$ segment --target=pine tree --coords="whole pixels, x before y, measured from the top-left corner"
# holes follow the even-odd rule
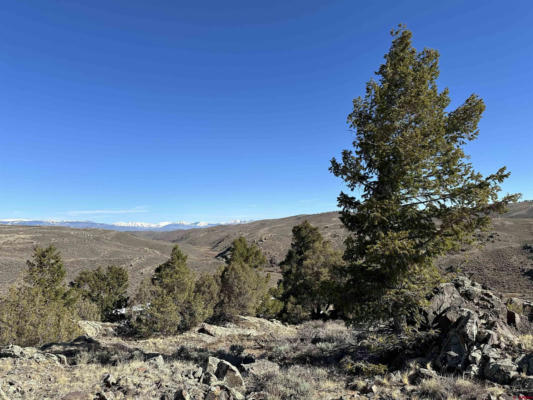
[[[265,300],[268,289],[268,283],[270,279],[270,275],[263,275],[261,271],[262,267],[266,264],[266,259],[264,255],[257,245],[253,244],[248,244],[244,237],[240,237],[233,242],[227,262],[220,275],[220,300],[216,307],[216,313],[218,317],[230,319],[238,315],[255,315],[261,307],[262,302]]]
[[[278,286],[278,292],[284,305],[281,315],[283,319],[296,323],[309,319],[325,318],[331,309],[335,298],[334,293],[339,283],[337,273],[343,264],[342,254],[334,249],[329,241],[324,240],[318,229],[312,226],[307,220],[292,229],[293,237],[292,242],[285,259],[281,264],[282,278]]]
[[[518,195],[508,195],[498,200],[499,185],[510,175],[504,167],[485,178],[474,170],[463,150],[464,145],[478,137],[478,124],[485,106],[481,98],[473,94],[455,110],[448,110],[450,100],[447,88],[439,92],[437,87],[439,53],[427,48],[418,53],[412,46],[410,31],[402,27],[392,32],[392,45],[377,73],[378,79],[367,82],[365,97],[355,98],[348,123],[355,133],[354,150],[343,150],[342,161],[332,160],[330,170],[346,182],[348,189],[362,191],[360,198],[344,193],[339,194],[338,203],[342,210],[341,221],[351,233],[346,242],[345,259],[348,263],[349,281],[344,290],[344,308],[355,321],[389,317],[416,316],[416,310],[433,284],[439,280],[439,274],[433,263],[435,258],[471,240],[473,231],[489,227],[491,212],[502,212],[508,202],[517,200]]]
[[[33,287],[40,288],[43,292],[47,293],[47,298],[52,299],[58,299],[65,295],[66,289],[64,285],[64,281],[66,274],[66,270],[62,261],[60,252],[53,245],[43,248],[38,246],[34,248],[32,260],[27,260],[27,270],[24,277],[24,282]]]
[[[74,281],[70,285],[78,290],[84,300],[88,300],[94,303],[98,306],[101,320],[106,321],[115,321],[118,317],[113,311],[117,309],[126,307],[128,303],[127,291],[128,289],[128,272],[124,267],[114,266],[108,266],[105,271],[101,266],[94,270],[88,270],[82,271]]]
[[[139,289],[142,293],[137,296],[147,302],[146,307],[137,317],[133,324],[141,336],[159,335],[169,335],[178,333],[189,329],[196,323],[195,310],[193,302],[195,279],[194,274],[187,265],[187,257],[177,245],[172,249],[170,259],[156,268],[148,287],[143,286]]]
[[[12,286],[6,296],[0,298],[0,344],[16,344],[24,346],[32,346],[41,345],[48,342],[70,340],[81,333],[77,323],[79,319],[76,304],[77,298],[72,291],[67,288],[64,282],[66,271],[59,252],[55,247],[51,246],[45,248],[35,247],[32,260],[27,261],[27,269],[24,274],[22,286]]]

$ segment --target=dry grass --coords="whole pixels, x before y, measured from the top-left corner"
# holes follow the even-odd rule
[[[182,379],[179,372],[194,367],[194,363],[179,361],[174,361],[165,365],[164,370],[153,366],[149,366],[143,361],[134,361],[113,366],[103,366],[99,364],[85,364],[73,366],[64,366],[49,362],[37,363],[31,360],[1,359],[0,364],[0,387],[6,394],[10,400],[21,399],[36,400],[61,398],[70,392],[79,391],[94,394],[103,391],[102,378],[107,373],[116,378],[123,377],[123,382],[128,380],[132,387],[141,387],[139,393],[127,395],[115,394],[115,399],[136,398],[147,398],[146,394],[157,389],[157,383],[163,379],[169,381],[178,381]]]
[[[344,384],[339,385],[340,382],[336,382],[328,378],[328,373],[325,369],[300,366],[294,366],[275,373],[267,373],[261,376],[255,377],[252,385],[253,391],[262,391],[266,392],[271,400],[284,400],[288,399],[295,400],[307,400],[322,399],[324,392],[334,393],[341,389]]]
[[[522,348],[526,351],[533,351],[533,335],[529,334],[525,335],[523,335],[519,337],[519,343]]]

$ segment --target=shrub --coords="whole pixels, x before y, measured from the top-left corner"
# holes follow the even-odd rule
[[[71,339],[79,335],[81,331],[77,323],[79,319],[76,307],[76,296],[65,286],[63,281],[66,274],[59,251],[52,246],[45,248],[35,247],[32,260],[27,261],[28,268],[24,275],[24,284],[18,287],[11,287],[7,295],[0,300],[0,344],[15,344],[23,346],[35,346],[54,341],[63,341]]]
[[[361,375],[367,377],[373,377],[377,375],[384,375],[388,369],[386,365],[382,364],[376,364],[364,361],[353,361],[351,357],[347,356],[341,360],[340,365],[342,370],[346,373],[353,375]]]
[[[253,244],[248,244],[244,238],[240,237],[234,241],[226,265],[223,269],[220,276],[220,300],[216,307],[216,313],[217,317],[226,318],[230,319],[237,315],[255,315],[261,310],[268,293],[268,283],[270,279],[270,275],[264,276],[261,272],[261,267],[266,263],[266,259],[257,245]]]
[[[128,287],[128,272],[124,267],[114,266],[108,266],[105,271],[100,267],[94,270],[88,270],[82,271],[74,281],[70,285],[78,290],[83,300],[90,301],[96,304],[99,310],[100,319],[104,321],[115,321],[118,317],[114,310],[121,308],[126,307],[128,303],[127,291]]]
[[[195,282],[193,293],[194,323],[202,322],[209,318],[214,314],[214,310],[219,298],[220,287],[219,276],[208,274],[202,274]]]
[[[326,372],[320,369],[297,366],[295,366],[282,370],[278,372],[268,372],[262,375],[254,376],[252,385],[254,391],[261,391],[268,394],[268,399],[277,400],[307,400],[315,398],[316,390],[314,386],[317,382],[323,381],[326,377]]]
[[[281,316],[284,320],[294,323],[299,323],[309,319],[326,318],[333,304],[335,289],[339,285],[338,272],[342,267],[343,263],[341,253],[333,249],[331,243],[324,240],[317,228],[305,221],[303,223],[294,227],[292,231],[293,235],[291,246],[284,260],[281,264],[282,278],[278,286],[280,300],[284,303]]]
[[[143,281],[136,296],[136,300],[145,305],[144,309],[137,315],[132,324],[137,333],[142,336],[161,335],[173,335],[187,330],[199,322],[203,321],[212,315],[218,297],[219,287],[217,276],[203,275],[196,280],[194,273],[187,267],[187,257],[176,245],[173,249],[169,260],[157,267],[151,279]]]

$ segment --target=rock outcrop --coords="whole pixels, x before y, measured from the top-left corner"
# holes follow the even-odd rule
[[[527,317],[522,317],[516,312],[508,308],[501,298],[491,291],[464,277],[458,277],[451,282],[442,285],[436,289],[430,299],[425,315],[427,326],[441,330],[441,340],[435,347],[429,357],[439,371],[449,373],[460,373],[469,377],[489,380],[500,384],[509,385],[516,381],[521,373],[527,376],[533,375],[533,353],[527,354],[519,347],[520,334],[531,332],[531,324]],[[517,304],[517,299],[511,299],[510,303]]]

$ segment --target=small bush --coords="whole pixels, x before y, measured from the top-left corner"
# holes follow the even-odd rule
[[[313,399],[316,392],[314,385],[318,382],[323,381],[327,376],[327,372],[323,370],[298,366],[296,366],[274,373],[267,373],[261,376],[256,376],[252,385],[254,391],[262,391],[268,393],[268,399],[275,400],[306,400]]]
[[[361,375],[365,377],[374,377],[378,375],[384,375],[388,369],[386,365],[382,364],[376,364],[363,361],[353,361],[351,357],[347,356],[341,360],[340,365],[342,370],[346,373],[352,375]]]
[[[426,379],[421,382],[419,386],[419,390],[422,395],[430,399],[434,399],[436,400],[440,399],[444,400],[447,398],[447,394],[450,393],[448,388],[444,386],[440,379],[434,378]]]

